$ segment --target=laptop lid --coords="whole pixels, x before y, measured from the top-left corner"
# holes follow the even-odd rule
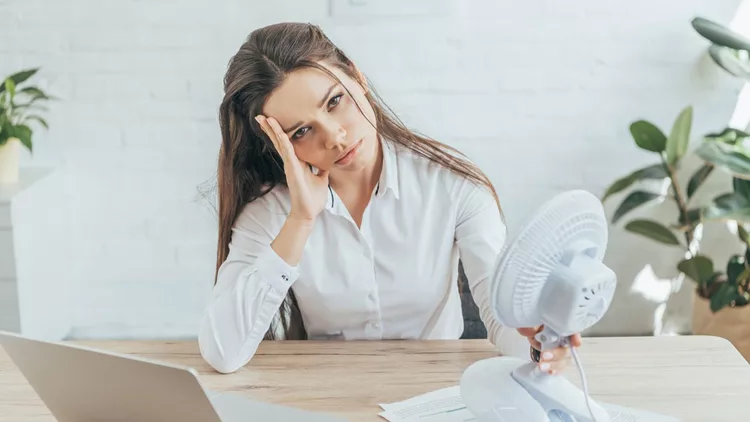
[[[217,422],[221,421],[203,388],[194,370],[138,357],[92,349],[82,346],[49,342],[0,331],[0,343],[56,419],[60,422],[131,421],[152,421]]]

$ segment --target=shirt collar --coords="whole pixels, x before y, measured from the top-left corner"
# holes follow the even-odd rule
[[[381,147],[383,155],[383,160],[381,174],[376,190],[376,196],[382,197],[390,189],[393,193],[395,198],[399,200],[398,167],[398,163],[397,146],[388,140],[383,139],[381,142]]]
[[[383,197],[389,189],[397,200],[399,197],[398,170],[398,162],[397,145],[382,138],[380,142],[383,155],[383,160],[381,174],[376,189],[375,196]],[[340,199],[329,185],[329,189],[328,200],[326,205],[326,209],[335,212],[339,211],[344,212],[339,207]]]

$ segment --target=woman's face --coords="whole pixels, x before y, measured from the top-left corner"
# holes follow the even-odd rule
[[[279,87],[271,93],[263,107],[262,115],[276,119],[288,137],[299,159],[319,169],[334,171],[359,171],[376,160],[378,150],[377,131],[369,122],[375,123],[375,114],[365,95],[365,90],[359,82],[349,77],[337,67],[323,63],[319,63],[339,78],[348,91],[336,80],[319,69],[305,67],[290,73]]]

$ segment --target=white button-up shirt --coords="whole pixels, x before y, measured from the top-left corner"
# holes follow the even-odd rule
[[[281,259],[270,246],[282,227],[291,208],[287,187],[279,185],[266,195],[246,205],[234,225],[228,258],[219,268],[217,282],[205,312],[199,335],[200,350],[205,360],[219,372],[233,372],[249,362],[272,321],[277,321],[279,308],[289,288],[294,290],[309,339],[457,339],[463,334],[464,322],[457,280],[460,259],[489,337],[501,354],[528,357],[530,343],[514,329],[504,329],[495,321],[489,306],[488,278],[506,238],[506,229],[493,196],[486,189],[396,144],[384,140],[382,176],[358,227],[335,192],[330,190],[327,208],[318,216],[298,265],[294,268]]]

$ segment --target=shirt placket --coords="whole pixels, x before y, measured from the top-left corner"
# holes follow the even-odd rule
[[[365,336],[368,338],[383,338],[383,325],[380,300],[377,283],[376,270],[373,251],[373,239],[369,217],[373,203],[376,199],[373,194],[370,205],[367,207],[363,216],[360,234],[362,238],[361,246],[362,250],[361,255],[363,260],[362,267],[366,269],[362,274],[364,285],[369,288],[366,301],[370,312],[370,320],[365,327]]]

